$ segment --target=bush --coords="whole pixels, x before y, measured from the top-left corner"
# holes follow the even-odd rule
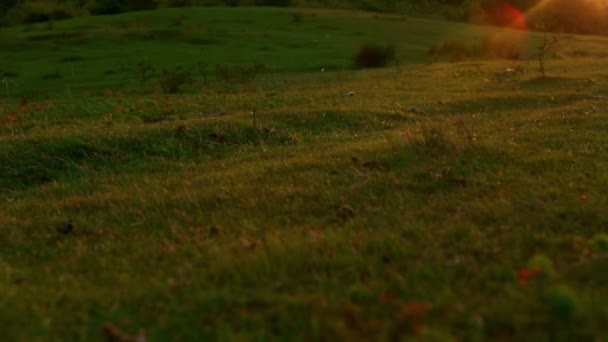
[[[391,62],[395,60],[396,54],[395,46],[391,45],[366,44],[361,46],[357,52],[354,57],[354,62],[357,67],[365,68],[382,67],[386,66]]]
[[[158,7],[159,0],[129,0],[125,2],[127,3],[127,8],[129,11],[148,10],[159,8]]]
[[[129,11],[147,10],[154,9],[158,7],[158,0],[96,0],[89,8],[90,13],[96,15],[103,15],[116,14]]]
[[[94,15],[108,15],[121,13],[126,10],[119,2],[107,1],[98,1],[89,7],[90,13]]]
[[[13,71],[9,71],[0,69],[0,79],[7,78],[14,78],[18,77],[19,73]]]
[[[163,93],[168,94],[172,94],[180,92],[184,86],[188,86],[194,84],[194,78],[191,71],[178,67],[178,68],[171,70],[164,69],[161,73],[159,81],[161,88]]]
[[[156,75],[156,69],[152,64],[145,62],[139,62],[136,66],[134,70],[134,74],[140,85],[143,88],[146,83]]]

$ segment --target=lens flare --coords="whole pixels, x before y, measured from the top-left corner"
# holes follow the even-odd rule
[[[527,30],[528,26],[525,15],[523,12],[514,6],[506,2],[492,2],[483,6],[486,18],[489,24],[506,28],[522,30]]]

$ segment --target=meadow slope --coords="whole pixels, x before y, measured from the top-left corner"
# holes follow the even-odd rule
[[[431,47],[447,43],[479,45],[482,40],[495,37],[500,41],[521,40],[522,49],[521,60],[535,59],[537,42],[542,36],[537,34],[525,35],[515,32],[502,33],[500,29],[433,20],[360,12],[274,8],[189,8],[136,12],[109,16],[87,17],[1,29],[0,34],[0,87],[0,96],[17,102],[23,97],[41,99],[48,97],[68,97],[82,94],[99,95],[104,88],[129,92],[147,93],[159,91],[158,79],[168,79],[181,71],[186,84],[195,83],[186,90],[192,91],[218,79],[225,80],[217,72],[218,65],[245,66],[262,65],[264,74],[282,77],[287,73],[315,73],[322,69],[329,71],[354,70],[352,57],[361,45],[370,42],[395,45],[398,64],[427,63],[432,61],[429,51]],[[606,38],[567,35],[560,40],[560,53],[562,57],[604,57]]]
[[[135,334],[143,328],[149,340],[253,339],[396,340],[594,340],[607,335],[608,203],[608,116],[608,60],[603,57],[602,38],[565,36],[561,58],[547,61],[547,78],[540,78],[531,52],[520,62],[481,60],[456,63],[404,64],[423,61],[433,39],[398,45],[402,64],[383,69],[352,70],[348,63],[360,37],[336,50],[333,43],[296,61],[285,56],[266,63],[271,70],[250,82],[230,86],[215,82],[196,83],[197,89],[182,94],[162,94],[153,88],[140,89],[133,74],[97,79],[111,67],[108,47],[96,50],[93,41],[70,53],[43,45],[23,45],[33,28],[2,30],[3,43],[29,48],[10,50],[9,65],[20,81],[2,103],[0,138],[0,323],[8,340],[102,340],[105,334]],[[443,25],[454,33],[464,26],[425,20],[380,20],[364,13],[321,12],[309,20],[338,23],[388,25],[380,41],[389,41],[395,25],[413,25],[429,33]],[[66,94],[62,77],[37,86],[36,75],[64,66],[57,60],[64,56],[80,56],[86,71],[73,73],[82,80]],[[82,18],[54,24],[54,30],[96,25],[175,12],[149,12],[116,17]],[[91,28],[102,44],[110,44],[113,29]],[[165,54],[153,63],[184,63]],[[272,36],[299,34],[269,27]],[[235,46],[233,61],[219,56],[217,61],[241,63]],[[255,14],[281,18],[273,8]],[[330,64],[341,70],[320,72],[319,68]],[[309,31],[321,30],[315,22]]]

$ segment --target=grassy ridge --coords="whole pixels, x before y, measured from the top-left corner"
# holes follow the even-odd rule
[[[230,92],[210,88],[195,94],[142,96],[109,90],[97,97],[72,96],[2,105],[6,115],[0,129],[0,272],[0,315],[5,337],[11,340],[54,339],[102,339],[106,321],[133,335],[142,327],[150,340],[237,339],[348,339],[495,340],[550,339],[581,340],[605,337],[608,316],[605,272],[608,235],[606,152],[608,145],[606,106],[608,89],[604,58],[592,57],[549,61],[549,78],[539,78],[535,61],[489,61],[425,65],[405,65],[386,69],[300,74],[279,74]],[[573,37],[567,49],[585,51],[599,39]],[[68,235],[56,231],[70,217],[75,230]],[[523,72],[504,72],[517,65]]]

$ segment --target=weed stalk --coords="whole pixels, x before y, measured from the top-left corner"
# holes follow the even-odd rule
[[[256,108],[252,108],[251,111],[253,123],[253,128],[256,129],[257,129],[257,123]]]

